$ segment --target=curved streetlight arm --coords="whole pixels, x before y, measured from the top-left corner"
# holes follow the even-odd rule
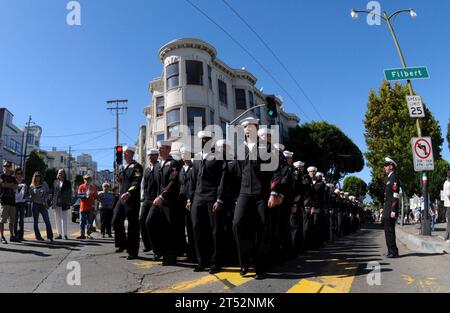
[[[377,16],[386,21],[386,18],[385,17],[381,15],[368,10],[352,10],[356,13],[365,13],[369,15],[372,15],[370,14]]]
[[[399,10],[391,14],[388,18],[390,21],[391,19],[392,18],[397,15],[404,12],[411,12],[412,9],[411,8],[409,9],[405,9]]]

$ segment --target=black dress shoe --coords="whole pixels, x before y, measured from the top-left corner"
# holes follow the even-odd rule
[[[162,265],[165,266],[176,266],[177,264],[177,263],[176,259],[169,258],[171,259],[163,259]]]
[[[258,272],[260,273],[256,273],[255,278],[255,280],[262,280],[266,278],[266,274],[263,272]]]
[[[115,253],[121,253],[127,249],[123,248],[117,248],[115,251]]]
[[[209,270],[209,274],[215,274],[221,272],[221,267],[213,264],[210,268]]]
[[[129,254],[127,257],[127,260],[133,260],[138,259],[138,255],[133,254]]]
[[[151,251],[151,249],[146,248],[142,250],[144,251],[142,252],[146,253]]]
[[[62,236],[60,235],[54,238],[56,240],[61,240],[62,238]]]
[[[194,269],[193,271],[196,272],[201,272],[205,271],[205,267],[201,265],[197,265]]]
[[[240,275],[243,276],[244,276],[248,273],[249,269],[248,267],[242,267],[240,271]]]
[[[162,255],[156,254],[153,256],[153,261],[159,261],[162,257]]]

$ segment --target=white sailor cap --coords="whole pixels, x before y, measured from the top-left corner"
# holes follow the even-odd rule
[[[171,147],[172,146],[172,142],[170,141],[158,141],[157,143],[157,147],[159,148],[163,146],[167,146]]]
[[[316,175],[317,176],[323,177],[325,175],[321,172],[317,172]]]
[[[385,161],[384,164],[385,166],[391,164],[395,166],[396,168],[397,166],[397,165],[395,161],[388,157],[385,157]]]
[[[289,151],[284,151],[283,154],[286,158],[291,157],[293,157],[294,153]]]
[[[176,151],[171,152],[170,154],[174,160],[179,161],[181,160],[181,156],[180,152]]]
[[[129,146],[124,146],[123,149],[124,154],[125,152],[130,151],[134,153],[136,151],[135,147]]]
[[[339,188],[336,188],[334,191],[334,193],[339,194],[341,191],[340,192]]]
[[[266,127],[262,128],[261,127],[258,131],[258,136],[261,137],[266,135],[269,134],[271,135],[272,134],[272,130]]]
[[[328,183],[326,184],[330,189],[334,187],[334,185],[332,183]]]
[[[349,196],[349,192],[344,192],[344,196],[347,196],[345,197]]]
[[[199,131],[197,135],[199,139],[208,138],[213,138],[212,132],[210,131]]]
[[[278,143],[274,143],[273,145],[275,148],[276,149],[280,151],[284,151],[285,150],[285,146],[282,144]]]
[[[157,149],[151,148],[153,149],[148,149],[147,151],[147,155],[158,155],[159,153]]]
[[[317,168],[313,166],[311,166],[307,168],[307,171],[310,172],[317,172]]]
[[[220,147],[225,145],[227,146],[231,146],[231,142],[229,140],[221,139],[222,140],[218,140],[215,144],[216,147]]]
[[[253,117],[248,117],[240,121],[240,124],[245,127],[252,124],[253,125],[259,125],[260,120]]]
[[[183,146],[179,149],[180,153],[184,154],[185,153],[190,153],[190,151],[184,146]]]
[[[294,167],[298,168],[304,166],[305,164],[305,163],[301,161],[297,161],[293,163]]]

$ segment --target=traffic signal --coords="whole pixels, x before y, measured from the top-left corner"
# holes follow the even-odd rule
[[[118,165],[122,165],[123,163],[123,146],[116,146],[116,164]]]
[[[275,96],[268,96],[267,98],[266,96],[267,106],[267,113],[270,119],[271,118],[276,118],[278,115],[276,103],[275,98]]]

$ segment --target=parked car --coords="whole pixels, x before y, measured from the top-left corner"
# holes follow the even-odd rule
[[[79,218],[80,204],[80,199],[78,198],[76,198],[76,200],[72,206],[71,213],[72,211],[72,222],[76,224]]]

